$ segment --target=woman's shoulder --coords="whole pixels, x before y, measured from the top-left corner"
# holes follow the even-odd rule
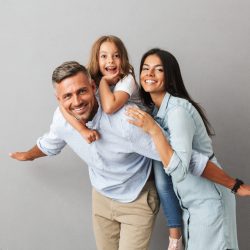
[[[187,100],[183,98],[177,97],[171,95],[169,101],[168,110],[167,108],[168,112],[174,111],[176,109],[181,110],[185,110],[189,112],[192,112],[194,108],[192,104]]]

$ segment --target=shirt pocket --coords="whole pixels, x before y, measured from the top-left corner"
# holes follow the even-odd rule
[[[97,148],[96,147],[96,143],[94,142],[89,145],[89,157],[91,162],[91,166],[94,168],[101,170],[103,170],[105,165],[104,159],[102,157],[98,152]]]

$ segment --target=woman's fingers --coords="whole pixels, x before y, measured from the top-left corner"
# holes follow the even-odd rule
[[[143,111],[137,108],[128,107],[127,109],[126,107],[126,114],[131,117],[134,118],[138,119],[142,119],[144,118],[146,113]]]

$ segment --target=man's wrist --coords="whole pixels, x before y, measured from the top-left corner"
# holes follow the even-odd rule
[[[245,183],[241,180],[236,178],[235,180],[235,184],[234,185],[231,189],[231,192],[235,194],[236,194],[241,185],[242,185]]]

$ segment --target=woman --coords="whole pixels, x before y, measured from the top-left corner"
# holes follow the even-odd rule
[[[155,175],[158,192],[162,192],[162,184],[158,180],[164,180],[165,172],[172,177],[174,188],[179,200],[183,213],[185,248],[190,250],[203,249],[215,250],[226,249],[238,249],[236,230],[235,201],[234,195],[228,189],[207,180],[203,178],[192,175],[189,168],[192,150],[195,150],[205,155],[211,160],[204,171],[202,175],[210,174],[210,179],[230,188],[241,195],[249,195],[250,189],[248,185],[242,185],[241,181],[237,179],[235,180],[225,175],[226,181],[217,177],[217,172],[224,172],[215,166],[219,164],[214,156],[210,136],[212,134],[210,125],[200,106],[191,99],[184,85],[178,63],[174,56],[168,52],[160,49],[153,49],[144,54],[141,61],[140,70],[141,91],[142,97],[146,105],[150,107],[154,106],[153,116],[164,130],[165,134],[153,119],[147,113],[135,108],[128,109],[128,115],[134,119],[129,122],[143,128],[145,132],[150,133],[160,155],[164,168],[159,163],[155,163]]]

